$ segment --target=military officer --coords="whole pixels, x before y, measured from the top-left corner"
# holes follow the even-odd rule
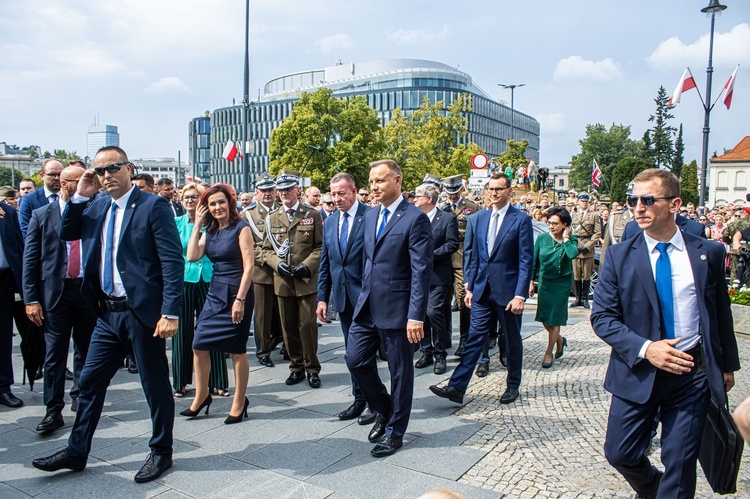
[[[281,206],[269,214],[266,224],[267,236],[263,244],[262,261],[274,269],[274,289],[279,306],[285,347],[291,361],[290,374],[286,381],[286,385],[294,385],[304,380],[306,375],[310,387],[318,389],[321,385],[319,374],[321,367],[317,356],[318,336],[316,310],[317,283],[323,236],[323,222],[319,210],[299,202],[299,171],[283,170],[276,180],[276,187],[282,202]]]
[[[460,338],[459,345],[454,354],[459,357],[463,351],[466,340],[468,336],[470,321],[470,311],[464,303],[465,289],[463,278],[463,255],[464,241],[468,217],[480,210],[479,204],[461,195],[464,187],[462,175],[456,175],[443,179],[442,186],[446,190],[448,200],[443,209],[453,214],[457,219],[459,231],[459,248],[452,256],[452,261],[455,297],[459,308],[459,322]]]
[[[736,233],[741,231],[750,226],[750,220],[747,219],[750,215],[750,208],[737,208],[734,213],[740,217],[739,219],[729,223],[723,234],[723,242],[730,245],[731,252],[730,255],[730,282],[733,286],[736,279],[737,270],[737,266],[739,262],[739,251],[735,250],[733,246],[733,238]]]
[[[604,234],[602,234],[602,244],[599,268],[603,267],[607,248],[611,245],[619,243],[622,239],[622,235],[628,222],[633,220],[633,215],[627,204],[621,210],[613,211],[610,216]],[[628,195],[632,194],[633,183],[631,182],[628,186],[626,193]]]
[[[423,184],[433,185],[439,189],[437,190],[442,190],[442,186],[441,184],[442,182],[440,177],[433,174],[427,173],[426,173],[424,178],[423,180]]]
[[[278,315],[278,306],[274,307],[276,298],[274,291],[274,269],[264,262],[262,249],[266,234],[266,221],[268,214],[280,206],[276,201],[276,178],[267,173],[263,173],[255,180],[255,200],[242,210],[240,217],[247,221],[253,234],[255,263],[253,278],[255,298],[254,309],[254,337],[256,345],[256,356],[260,364],[266,367],[275,367],[270,356],[273,332],[274,314]]]
[[[588,295],[590,288],[590,281],[593,270],[595,252],[594,247],[601,237],[601,226],[599,222],[597,211],[589,209],[589,194],[583,193],[577,195],[577,211],[572,214],[572,234],[578,238],[578,256],[574,259],[573,266],[575,292],[576,300],[571,306],[589,308]]]

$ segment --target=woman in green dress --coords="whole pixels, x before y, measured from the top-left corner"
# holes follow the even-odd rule
[[[543,359],[542,368],[550,368],[555,358],[561,358],[568,341],[560,335],[560,327],[567,324],[568,310],[568,300],[572,283],[572,262],[578,253],[576,237],[571,235],[571,216],[565,208],[556,206],[548,209],[546,213],[549,232],[539,235],[534,245],[534,270],[529,293],[532,297],[536,289],[535,282],[538,281],[538,291],[537,310],[535,320],[541,322],[549,334],[548,346]],[[553,349],[556,345],[557,350],[553,357]]]

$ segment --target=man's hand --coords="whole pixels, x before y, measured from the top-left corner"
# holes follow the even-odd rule
[[[523,314],[524,306],[524,300],[520,298],[515,298],[509,302],[505,310],[510,311],[514,314],[519,315]]]
[[[328,323],[330,322],[327,316],[327,303],[324,301],[318,301],[317,305],[316,314],[317,317],[321,322]]]
[[[423,323],[413,321],[409,320],[407,323],[407,338],[410,343],[418,343],[424,336],[424,332]]]
[[[37,326],[41,326],[44,318],[42,307],[39,303],[30,304],[25,306],[26,313],[30,321]]]
[[[725,392],[729,392],[735,384],[734,376],[733,372],[729,372],[727,373],[723,373]]]
[[[645,358],[653,365],[658,368],[673,374],[682,374],[690,371],[694,366],[693,357],[673,347],[675,345],[680,342],[680,338],[652,342],[647,348],[645,354]]]
[[[94,169],[90,169],[85,171],[77,185],[77,195],[90,198],[97,194],[99,190],[99,183],[96,175]]]
[[[529,297],[533,297],[533,296],[535,292],[535,285],[533,281],[530,282],[529,293]]]
[[[153,337],[158,337],[166,339],[170,338],[176,334],[179,320],[177,319],[170,319],[162,317],[157,324]]]
[[[464,302],[467,308],[471,309],[472,307],[473,292],[471,292],[467,290],[465,294]]]

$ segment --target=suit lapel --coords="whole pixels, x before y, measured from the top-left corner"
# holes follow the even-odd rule
[[[489,220],[491,216],[491,210],[484,210],[476,216],[480,218],[478,218],[476,224],[477,237],[479,244],[479,250],[485,252],[489,257],[489,252],[487,248],[487,236],[489,228]]]
[[[633,240],[628,257],[630,261],[629,267],[634,269],[647,295],[655,314],[661,318],[661,311],[655,285],[655,281],[651,267],[650,259],[647,246],[642,233],[639,233]]]
[[[133,189],[137,189],[131,194],[127,205],[126,205],[122,223],[118,241],[118,249],[122,240],[123,234],[125,234],[132,218],[134,210],[138,203],[140,199],[140,190],[134,186]]]
[[[513,207],[509,207],[505,215],[498,231],[497,237],[495,239],[493,248],[491,250],[490,257],[492,257],[499,247],[502,240],[509,230],[511,226],[515,223],[518,213]]]
[[[683,237],[686,249],[688,252],[692,269],[694,281],[696,289],[696,294],[700,303],[700,310],[705,309],[704,299],[706,284],[706,277],[708,273],[708,258],[706,250],[702,248],[702,242],[699,240],[695,242],[688,242],[687,238]]]
[[[387,234],[401,219],[408,206],[408,202],[402,199],[401,203],[397,207],[395,211],[391,214],[386,226],[383,231],[379,239],[375,242],[376,246]],[[378,208],[378,215],[381,209],[383,208]]]
[[[350,223],[354,224],[351,228],[348,239],[346,253],[342,257],[342,261],[347,257],[349,253],[352,246],[351,242],[352,243],[356,238],[359,231],[363,230],[366,208],[361,202],[358,207],[356,215]]]
[[[324,225],[324,230],[328,229],[333,236],[330,238],[332,246],[336,247],[335,251],[339,254],[343,262],[344,256],[341,252],[339,233],[339,220],[343,213],[336,211],[325,220]]]

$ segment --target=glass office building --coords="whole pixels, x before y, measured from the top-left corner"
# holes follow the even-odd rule
[[[210,118],[207,114],[206,116],[194,118],[189,125],[189,165],[187,175],[191,177],[196,177],[205,181],[209,176],[211,153],[210,143],[211,123]]]
[[[294,103],[303,92],[313,92],[322,87],[330,88],[336,97],[364,96],[371,107],[377,111],[384,127],[391,118],[395,109],[400,107],[405,115],[419,108],[425,96],[432,102],[444,101],[446,108],[463,93],[472,96],[473,110],[468,115],[468,133],[464,140],[478,144],[492,158],[506,150],[506,139],[529,140],[526,156],[539,163],[539,122],[532,117],[516,110],[513,121],[513,137],[511,137],[511,108],[496,101],[474,83],[469,75],[455,68],[438,62],[409,59],[395,59],[357,63],[339,64],[322,69],[284,75],[267,83],[259,100],[250,104],[247,152],[251,181],[269,167],[268,146],[272,130],[279,126],[290,114]],[[210,123],[210,165],[206,177],[198,175],[210,182],[227,182],[242,190],[242,163],[239,158],[230,163],[222,157],[222,151],[228,139],[241,144],[243,133],[243,108],[241,104],[214,110]],[[197,133],[191,123],[191,146]]]
[[[118,127],[111,125],[101,125],[95,124],[88,127],[87,140],[87,156],[92,163],[97,152],[101,147],[110,146],[119,146],[120,143],[119,138]]]

